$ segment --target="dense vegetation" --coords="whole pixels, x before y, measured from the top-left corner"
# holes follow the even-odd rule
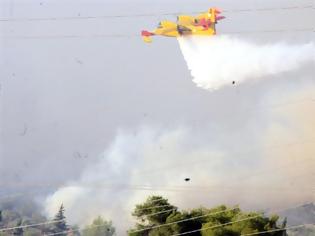
[[[159,196],[151,196],[142,204],[136,205],[132,215],[136,218],[137,222],[135,226],[127,232],[129,236],[168,236],[191,232],[186,235],[215,236],[237,236],[262,232],[270,230],[276,230],[273,232],[265,233],[262,235],[271,236],[283,236],[287,235],[291,236],[308,236],[315,235],[314,227],[310,224],[309,226],[292,230],[288,232],[284,229],[286,225],[286,219],[279,223],[279,217],[275,215],[268,217],[259,212],[244,212],[238,207],[228,207],[223,205],[212,208],[206,208],[202,207],[185,211],[181,211],[175,206],[169,203],[167,199]],[[91,224],[80,229],[80,227],[68,225],[65,215],[65,209],[62,204],[53,219],[48,219],[42,215],[39,207],[31,200],[24,202],[16,200],[0,201],[0,236],[18,235],[22,236],[56,235],[67,236],[65,235],[82,236],[111,236],[116,235],[114,226],[111,221],[107,221],[99,216],[95,218]],[[49,221],[54,221],[49,224],[36,225],[39,223]],[[22,225],[36,224],[31,227],[21,227]],[[11,228],[13,229],[3,231],[4,228]],[[302,209],[298,209],[299,215]]]
[[[277,223],[279,218],[278,216],[267,217],[258,212],[243,212],[237,207],[229,208],[224,205],[209,209],[207,208],[199,208],[188,211],[179,211],[177,207],[169,204],[167,200],[157,196],[149,197],[145,203],[136,206],[133,215],[137,218],[138,222],[134,229],[129,230],[129,236],[151,236],[174,235],[190,232],[189,235],[216,236],[238,236],[244,234],[256,233],[271,230],[279,230],[279,231],[263,234],[270,236],[283,236],[287,235],[285,230],[281,230],[287,224],[283,221],[280,227]]]
[[[41,209],[30,199],[10,199],[5,201],[0,201],[0,236],[10,236],[14,235],[19,236],[24,236],[57,235],[64,236],[68,235],[79,236],[79,235],[86,236],[111,236],[115,234],[115,229],[112,225],[112,223],[106,221],[99,216],[92,223],[92,224],[85,227],[81,230],[76,226],[71,226],[67,224],[65,213],[65,209],[63,205],[61,205],[58,211],[53,219],[48,219],[41,214]],[[32,227],[23,228],[23,225],[32,225],[36,224]],[[54,222],[50,224],[39,224],[48,221]],[[13,229],[3,231],[4,228],[11,228]]]

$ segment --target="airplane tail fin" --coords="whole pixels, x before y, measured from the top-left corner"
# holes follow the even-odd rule
[[[216,23],[217,23],[218,20],[221,20],[225,18],[224,16],[220,16],[220,15],[222,12],[220,9],[216,8],[211,8],[209,9],[210,17],[211,22]]]
[[[143,37],[144,42],[149,43],[153,42],[152,41],[152,38],[150,37],[154,35],[155,34],[144,30],[141,32],[142,39]]]
[[[210,8],[209,10],[211,25],[213,29],[215,35],[216,33],[216,28],[215,26],[219,20],[221,20],[225,18],[224,16],[220,16],[220,15],[222,11],[217,8]]]

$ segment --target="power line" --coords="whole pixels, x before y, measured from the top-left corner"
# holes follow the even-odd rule
[[[236,221],[229,222],[224,224],[217,225],[204,228],[202,228],[198,230],[194,230],[185,232],[178,234],[170,235],[172,236],[176,236],[189,234],[191,233],[203,231],[220,227],[236,223],[247,220],[257,218],[263,214],[260,214],[254,217],[251,217]],[[260,232],[248,234],[243,234],[240,236],[246,236],[255,235],[264,234],[270,232],[282,231],[286,229],[289,229],[301,227],[302,225],[297,225],[299,226],[294,226],[278,229],[276,229]],[[303,224],[304,227],[306,225],[304,224]],[[286,209],[290,209],[292,208],[288,208]]]
[[[140,37],[140,33],[139,35],[133,34],[100,34],[82,35],[74,35],[68,34],[70,35],[40,35],[26,36],[22,35],[16,36],[2,36],[2,38],[15,39],[56,39],[60,38],[67,39],[88,38],[125,38]]]
[[[171,205],[162,205],[158,206],[144,208],[141,208],[142,212],[144,210],[154,209],[166,207],[171,207]]]
[[[184,222],[193,220],[205,217],[222,213],[238,209],[240,208],[236,207],[235,208],[229,209],[224,210],[210,213],[203,215],[189,218],[181,220],[168,223],[155,226],[138,230],[133,231],[130,233],[135,233],[153,229],[160,228],[162,227],[171,225]]]
[[[169,212],[174,211],[175,211],[179,208],[176,207],[174,207],[168,210],[165,210],[154,213],[150,214],[152,213],[148,214],[143,214],[142,216],[148,217],[158,215]]]
[[[200,216],[188,218],[183,220],[173,222],[147,228],[131,232],[134,233],[144,231],[150,229],[152,229],[174,224],[187,221],[204,217],[221,213],[238,209],[238,207],[234,207],[234,208],[216,212],[211,213]],[[1,227],[0,232],[8,231],[16,229],[20,229],[33,227],[50,224],[61,222],[64,220],[51,220],[53,221],[48,221],[39,223],[24,225],[14,227],[2,228]],[[292,207],[288,208],[286,208],[275,212],[277,212],[284,211],[288,209],[292,209]],[[64,232],[58,232],[60,233],[48,234],[49,235],[55,235],[63,233],[66,233]],[[238,222],[241,222],[239,221],[235,221],[233,222],[229,222],[225,224],[230,224]],[[253,217],[256,218],[263,214],[258,214],[260,215]],[[299,207],[297,206],[293,207],[295,208]],[[245,219],[240,220],[243,221],[247,219]],[[101,225],[99,225],[95,227],[99,227]],[[79,231],[77,230],[71,230],[74,231]],[[216,226],[214,227],[218,227],[220,226]],[[66,232],[70,232],[72,231],[68,231]],[[188,232],[190,233],[192,233],[193,232]],[[220,227],[222,225],[221,223]],[[185,233],[186,235],[187,233],[187,232]],[[193,231],[196,232],[198,231]],[[181,235],[183,234],[178,234]],[[174,236],[176,235],[171,235]]]
[[[166,200],[162,198],[161,199],[157,199],[151,200],[150,198],[149,202],[151,203],[158,202]]]
[[[56,223],[64,221],[62,220],[54,220],[52,221],[48,221],[40,223],[32,224],[17,226],[16,227],[2,228],[1,227],[0,232],[8,231],[16,229],[21,229],[26,228],[39,226],[44,225]]]
[[[266,231],[252,233],[246,234],[242,234],[239,236],[248,236],[257,235],[269,233],[274,232],[286,230],[291,229],[301,228],[306,226],[308,224],[302,224],[300,225],[292,226],[279,229],[274,229]]]
[[[253,219],[257,218],[261,216],[261,214],[255,216],[249,217],[235,221],[227,222],[229,223],[220,224],[204,228],[196,230],[187,231],[182,233],[170,235],[172,236],[176,236],[185,235],[193,233],[207,230],[212,229],[218,228],[229,225],[236,223],[237,223]]]
[[[145,210],[154,209],[165,207],[172,207],[172,208],[166,211],[162,211],[151,214],[145,215],[143,216],[152,216],[157,215],[168,212],[168,211],[172,211],[178,208],[176,207],[174,207],[170,205],[162,205],[160,206],[150,207],[146,208],[142,208],[141,210]],[[4,198],[13,198],[17,196],[25,195],[25,193],[18,193],[20,194],[16,194],[3,197]],[[150,203],[154,203],[166,200],[162,198],[161,199],[149,200]],[[13,228],[12,229],[22,228],[18,226]],[[36,194],[35,192],[34,194]],[[0,199],[1,201],[1,197]],[[57,220],[56,222],[58,222]],[[1,233],[1,229],[0,231]]]
[[[72,230],[67,230],[55,233],[44,234],[44,236],[48,236],[57,235],[65,234],[75,232],[81,231],[78,229],[70,229]],[[101,227],[100,225],[99,227]]]
[[[303,141],[291,142],[287,142],[289,143],[278,145],[280,144],[269,145],[259,148],[253,148],[246,151],[242,151],[231,153],[231,155],[239,156],[241,155],[253,153],[261,151],[275,149],[291,147],[315,143],[315,136],[310,138]],[[164,171],[173,168],[178,168],[181,166],[192,165],[200,163],[201,164],[207,162],[209,162],[209,158],[204,158],[200,160],[196,160],[188,162],[184,162],[177,164],[173,166],[166,166],[162,167],[162,166],[156,169],[153,169],[145,171],[146,172],[151,173],[155,171]],[[266,170],[259,172],[255,171],[256,175],[250,174],[252,175],[248,175],[242,176],[239,178],[246,179],[257,175],[262,175],[270,172],[270,171],[270,167],[268,172],[264,171]],[[301,159],[296,162],[291,161],[287,164],[290,165],[300,163],[301,163]],[[275,170],[279,169],[284,166],[278,167],[272,166],[271,170]],[[302,158],[306,161],[309,161],[313,159],[306,158]],[[216,186],[221,188],[223,186]]]
[[[307,9],[314,9],[314,6],[312,5],[306,5],[304,6],[294,6],[288,7],[270,8],[263,8],[249,9],[251,8],[245,9],[233,9],[229,10],[229,9],[223,11],[224,13],[227,12],[247,12],[264,11],[269,11],[286,10],[295,10],[300,9],[298,10]]]
[[[67,39],[96,38],[140,38],[140,34],[102,34],[80,35],[73,35],[69,34],[71,35],[37,35],[27,36],[23,35],[11,36],[2,36],[2,38],[7,39],[60,39],[58,38]],[[223,32],[220,34],[250,34],[269,33],[284,33],[297,32],[306,33],[304,32],[314,33],[315,31],[313,28],[303,28],[299,29],[282,29],[270,30],[248,31],[229,31]]]
[[[314,28],[302,28],[300,29],[284,29],[266,30],[248,31],[237,31],[223,32],[220,34],[250,34],[267,33],[282,33],[299,32],[308,32],[313,33],[315,32]]]
[[[2,228],[1,227],[0,232],[10,231],[11,230],[17,229],[21,229],[33,227],[44,225],[56,223],[64,221],[62,220],[54,220],[52,221],[48,221],[40,223],[24,225],[13,227],[6,228]],[[49,235],[57,235],[69,232],[78,231],[78,230],[70,230],[56,233],[48,234]],[[161,212],[159,212],[152,214],[144,215],[147,216],[151,216],[161,214],[167,212],[165,211]],[[157,202],[165,199],[156,199],[158,200],[153,200],[150,202]],[[99,227],[102,225],[99,225],[95,227]],[[173,211],[175,208],[172,209],[172,210]]]
[[[130,233],[135,233],[144,231],[154,229],[179,223],[188,221],[205,217],[222,213],[232,211],[238,209],[239,209],[239,207],[235,207],[233,208],[224,210],[200,215],[201,216],[192,217],[182,220],[172,222],[158,225],[150,227],[144,228],[145,229],[135,230]],[[304,204],[300,204],[298,205],[293,207],[285,208],[279,210],[273,211],[271,212],[282,212],[290,209],[294,209],[306,205]],[[262,215],[261,213],[260,215]]]
[[[142,216],[150,217],[153,216],[158,215],[169,212],[176,210],[177,210],[177,207],[173,207],[172,209],[166,210],[165,210],[158,212],[150,214],[146,214]]]
[[[258,232],[246,234],[241,234],[241,236],[248,236],[264,234],[274,232],[284,231],[284,230],[300,228],[304,227],[308,224],[303,224],[299,225],[287,227],[276,229],[269,230],[265,231]],[[171,235],[172,236],[176,236],[188,234],[196,232],[203,231],[215,228],[218,228],[216,227],[208,227],[206,228],[200,228],[202,229],[192,231],[188,231],[183,233]],[[235,222],[231,222],[224,224],[218,226],[225,226],[234,223],[242,222],[240,221],[233,221]],[[243,221],[246,219],[242,220]],[[314,225],[313,223],[312,225]]]
[[[283,103],[277,104],[272,104],[272,105],[268,107],[268,106],[255,107],[252,109],[247,109],[248,111],[255,110],[263,110],[276,108],[289,105],[294,104],[309,102],[315,102],[315,98],[308,97],[300,99],[288,101]],[[262,150],[272,149],[282,147],[293,146],[297,145],[304,144],[307,142],[312,142],[313,144],[313,137],[312,139],[306,140],[306,142],[301,142],[289,143],[281,145],[272,145],[262,148]],[[1,196],[0,199],[3,198],[13,198],[18,195],[25,195],[25,193],[17,193],[19,194],[14,194],[7,196]],[[164,171],[165,169],[169,169],[168,165],[165,167],[157,168],[147,171],[151,173],[156,170],[160,170]],[[205,162],[208,160],[206,159],[202,160],[201,160],[185,163],[186,164],[194,164],[200,162]],[[39,187],[44,187],[42,186],[48,187],[46,186],[53,187],[61,187],[57,185],[34,185],[32,186]],[[248,151],[235,153],[235,155],[238,155],[251,152],[256,150],[250,150]],[[176,167],[176,169],[179,165],[177,162]],[[108,186],[99,186],[102,187],[110,187]],[[10,185],[14,185],[14,183],[10,183]],[[155,201],[162,201],[160,200],[152,200]],[[34,193],[27,193],[30,194],[36,194]],[[251,176],[253,175],[249,176],[247,177],[253,177]],[[23,186],[25,185],[24,183]]]
[[[313,137],[304,141],[290,142],[286,144],[269,145],[259,148],[250,149],[246,151],[236,152],[235,151],[234,155],[240,155],[248,153],[271,149],[287,147],[291,147],[299,145],[304,145],[308,143],[314,143],[315,139]],[[89,183],[87,183],[87,186],[82,186],[90,188],[92,187],[107,188],[123,188],[137,190],[146,190],[150,191],[154,190],[158,190],[157,187],[139,185],[137,186],[125,185],[117,186],[119,185],[114,186],[106,185],[97,185],[93,186]],[[179,165],[187,164],[192,165],[192,164],[208,162],[209,160],[208,158],[206,159],[198,160],[196,161],[184,162],[180,164],[177,163],[176,166],[167,166],[155,168],[151,170],[145,171],[151,173],[155,171],[164,171],[167,169],[174,168],[174,167],[178,168]],[[304,98],[296,101],[292,101],[279,104],[272,105],[271,108],[279,107],[297,103],[304,102],[307,100],[314,102],[314,98]],[[32,187],[60,187],[59,184],[31,184],[33,185],[22,183],[20,184],[24,186],[26,185]],[[161,191],[184,191],[190,189],[184,189],[181,185],[179,189],[177,185],[177,188],[171,187],[161,189]],[[7,196],[1,196],[1,198],[12,198],[18,195],[25,195],[25,193],[16,194]],[[220,186],[208,186],[207,189],[214,188]],[[260,107],[263,109],[268,109],[268,107]],[[13,183],[8,184],[11,186],[16,185]],[[0,186],[6,186],[0,183]],[[262,172],[259,174],[263,174],[266,172]],[[253,175],[247,176],[252,177]],[[77,187],[81,187],[82,185],[78,186]],[[32,193],[27,193],[30,194]]]
[[[114,189],[123,189],[140,190],[144,190],[153,191],[151,190],[160,191],[184,191],[191,190],[195,191],[199,189],[183,186],[172,186],[168,187],[162,186],[156,186],[136,185],[120,184],[122,185],[114,184],[116,185],[110,184],[99,184],[88,183],[84,184],[69,186],[67,187],[91,188]],[[293,142],[289,142],[284,144],[269,145],[261,148],[245,151],[233,153],[236,155],[239,155],[253,152],[267,150],[280,148],[291,147],[298,145],[304,145],[308,143],[311,144],[315,143],[315,137],[311,137],[302,141]],[[54,185],[40,184],[36,184],[38,185],[32,184],[22,183],[20,184],[24,186],[37,187],[60,187],[58,184]],[[208,186],[196,187],[202,190],[212,190],[216,188],[222,189],[222,186],[212,185],[214,186]],[[209,161],[209,159],[197,160],[199,161],[190,162],[187,164],[193,164],[197,162],[203,163]],[[276,190],[283,191],[284,189],[275,188]],[[162,199],[152,200],[155,201],[162,201]],[[12,183],[10,183],[10,186],[15,185]],[[161,170],[164,170],[168,167],[165,167]],[[0,184],[1,187],[6,185]],[[229,186],[224,188],[230,188]],[[247,176],[252,177],[253,175]],[[270,189],[270,187],[267,188]],[[150,170],[153,171],[155,170]]]
[[[88,182],[87,185],[81,186],[76,187],[85,188],[120,189],[128,190],[151,191],[165,191],[163,192],[172,191],[199,191],[213,191],[217,189],[226,190],[231,188],[230,186],[224,187],[220,185],[202,186],[172,186],[169,187],[165,186],[156,186],[132,185],[115,185],[117,186],[109,185],[98,185],[92,186]],[[2,196],[2,198],[13,198],[19,196],[25,195],[25,193],[17,193],[17,194],[5,196]],[[289,143],[285,145],[282,145],[282,147],[291,146],[289,147],[299,144],[306,144],[302,142],[303,143]],[[241,180],[251,178],[258,175],[251,175],[245,176],[241,176]],[[279,148],[279,145],[272,145],[267,149]],[[300,161],[296,163],[292,162],[288,163],[289,166],[292,165],[296,166],[297,163],[300,163]],[[271,171],[265,172],[267,171],[262,171],[257,174],[262,175]],[[281,191],[287,190],[283,188],[280,189],[276,187],[274,190]],[[29,185],[27,186],[40,187],[45,187],[42,185]],[[164,199],[156,199],[149,202],[158,202]],[[197,161],[201,163],[208,161],[208,158],[203,160]],[[314,189],[306,188],[308,189],[300,189],[301,191],[310,190],[314,191]],[[193,164],[197,162],[195,161],[187,163],[185,164]],[[278,167],[276,168],[272,168],[272,170],[276,170],[280,168]],[[9,183],[11,187],[14,183]],[[60,187],[58,184],[54,187]],[[253,152],[249,150],[247,153]],[[249,191],[253,191],[252,187]],[[272,190],[269,186],[268,188],[270,190]],[[242,153],[238,153],[239,156]],[[49,187],[53,187],[50,184]],[[291,187],[287,189],[289,191]],[[314,143],[313,141],[309,143]],[[73,187],[72,185],[68,187]],[[22,185],[25,186],[25,184]],[[258,188],[261,189],[261,187]],[[38,192],[34,193],[35,194]]]
[[[46,234],[43,236],[48,236],[57,235],[70,233],[74,232],[78,232],[81,230],[79,229],[69,229],[71,230],[67,230],[59,232],[54,233]],[[88,226],[88,229],[102,227],[107,227],[106,225],[91,225],[93,226]],[[107,230],[111,230],[108,228],[107,228]]]
[[[288,208],[284,208],[270,211],[269,213],[274,212],[278,213],[281,212],[291,209],[295,209],[305,205],[305,203],[303,204],[299,204],[293,207]],[[166,211],[161,211],[153,214],[149,214],[147,215],[143,214],[142,216],[146,217],[150,216],[157,215],[168,212]],[[231,211],[239,208],[237,207],[234,208],[221,211],[223,212],[217,212],[213,214],[215,214],[222,213],[227,211]],[[167,224],[170,225],[176,223],[183,222],[181,221],[177,222],[173,222]],[[163,224],[163,225],[153,226],[157,228],[158,228],[164,225],[166,224]],[[171,210],[177,210],[177,207],[175,207]],[[182,221],[187,221],[192,218],[189,218]],[[196,218],[202,218],[203,216],[198,217]],[[267,210],[265,210],[263,211],[267,213]],[[140,231],[144,231],[146,229],[144,229]],[[214,213],[210,213],[210,215],[212,214]]]
[[[175,16],[185,14],[198,14],[203,13],[198,11],[195,12],[185,12],[187,13],[179,12],[165,12],[155,13],[133,14],[120,14],[114,15],[92,16],[79,16],[61,17],[57,17],[35,18],[2,18],[1,17],[0,22],[10,22],[33,21],[56,21],[79,20],[90,20],[99,19],[122,18],[133,18],[146,17],[169,16]],[[243,9],[228,9],[222,11],[225,13],[231,13],[236,12],[234,13],[251,12],[273,11],[286,10],[298,10],[309,9],[313,9],[315,8],[311,5],[307,5],[303,6],[280,7],[276,8],[257,8],[249,9],[251,8]]]
[[[143,191],[172,192],[194,191],[212,191],[216,189],[226,190],[227,189],[234,189],[234,187],[222,187],[215,185],[211,186],[194,186],[192,187],[180,185],[176,186],[160,186],[138,185],[130,185],[126,184],[124,185],[117,185],[113,186],[107,185],[96,185],[92,186],[90,185],[78,186],[79,188],[96,189],[122,190],[127,191],[127,190],[131,190],[135,191],[136,190]],[[281,188],[277,187],[271,188],[268,186],[264,186],[266,187],[258,187],[254,189],[267,189],[271,191],[273,190],[280,191],[291,191],[292,187],[285,187]],[[309,188],[310,187],[307,187],[303,188],[299,188],[300,191],[313,190],[315,189],[315,187]],[[249,191],[253,191],[252,187]],[[73,186],[67,186],[70,187],[75,187]]]
[[[275,103],[268,106],[268,105],[255,106],[250,108],[245,109],[241,109],[244,111],[242,112],[263,111],[268,110],[275,109],[286,106],[295,105],[308,102],[313,103],[315,102],[315,98],[309,97],[303,97],[301,98],[287,101],[279,103]],[[314,143],[315,139],[315,137],[311,137],[310,139],[307,139],[303,141],[290,142],[286,144],[266,145],[264,147],[258,148],[252,148],[246,151],[241,151],[232,153],[232,155],[239,156],[245,154],[249,154],[253,152],[263,151],[264,150],[277,149],[281,147],[293,147],[299,145],[304,145],[310,143],[310,144]],[[198,163],[203,163],[208,161],[210,159],[205,159],[205,158],[200,160],[188,161],[174,164],[173,166],[163,166],[155,167],[154,169],[150,169],[142,171],[141,173],[146,173],[151,174],[154,172],[160,171],[164,171],[169,169],[178,168],[179,166],[190,165]],[[236,115],[233,113],[229,114],[232,115]],[[300,163],[300,156],[299,159],[298,163]],[[272,168],[273,171],[276,168]],[[264,172],[260,173],[264,175]],[[251,176],[253,175],[249,176],[247,177],[253,177]],[[277,169],[279,168],[278,166]]]

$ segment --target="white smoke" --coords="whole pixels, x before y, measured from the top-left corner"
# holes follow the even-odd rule
[[[131,226],[131,212],[136,203],[144,201],[147,196],[151,194],[161,194],[170,198],[171,201],[176,199],[173,193],[177,193],[177,203],[181,201],[178,197],[183,191],[176,192],[185,186],[184,178],[194,176],[194,181],[201,183],[215,183],[217,178],[209,179],[207,173],[209,169],[198,171],[200,167],[200,163],[194,166],[187,165],[187,161],[194,162],[201,160],[211,160],[213,165],[218,165],[220,155],[211,150],[198,144],[192,144],[189,132],[181,128],[174,130],[161,132],[157,129],[146,127],[139,130],[137,134],[130,132],[120,132],[110,146],[100,158],[99,162],[89,165],[78,181],[70,183],[63,187],[47,198],[46,203],[46,211],[51,218],[56,212],[61,203],[65,205],[67,216],[71,223],[85,224],[91,222],[98,214],[114,221],[120,233],[119,235],[124,235],[124,230]],[[215,175],[215,171],[211,174]]]
[[[245,41],[235,37],[222,35],[213,37],[200,37],[196,36],[188,37],[179,37],[178,40],[180,47],[193,78],[193,82],[199,87],[210,90],[217,89],[224,86],[231,85],[234,83],[238,84],[247,80],[262,78],[265,76],[272,75],[297,69],[306,63],[315,61],[315,48],[313,43],[298,45],[291,45],[283,43],[260,45]]]
[[[130,131],[119,132],[112,143],[97,162],[89,165],[79,179],[59,189],[46,199],[46,212],[53,217],[61,203],[65,204],[66,212],[69,222],[82,225],[88,223],[99,214],[112,221],[117,228],[120,235],[125,235],[125,231],[135,223],[130,214],[135,204],[143,202],[149,195],[158,194],[168,198],[170,202],[181,208],[197,207],[201,205],[209,207],[220,204],[239,204],[243,207],[265,208],[274,207],[286,207],[313,200],[313,191],[311,187],[314,181],[312,154],[315,150],[310,138],[315,137],[312,133],[314,123],[307,114],[315,114],[313,103],[309,102],[302,107],[298,104],[284,109],[260,114],[268,124],[250,123],[250,130],[255,130],[261,137],[255,141],[251,138],[256,147],[252,153],[246,138],[233,139],[232,134],[226,134],[225,140],[215,144],[217,133],[203,135],[186,128],[180,128],[172,130],[162,130],[158,128],[146,127],[140,128],[137,133]],[[231,151],[228,143],[232,140],[236,142],[235,146],[239,147],[237,151]],[[295,99],[302,94],[293,94],[289,99]],[[314,88],[307,91],[310,96],[314,93]],[[192,180],[188,183],[183,180],[188,177]],[[244,137],[248,135],[248,131],[244,128]],[[287,145],[296,142],[298,145]]]
[[[233,134],[233,131],[226,131],[223,126],[213,127],[210,120],[201,124],[202,130],[194,130],[187,127],[180,127],[169,130],[158,127],[142,127],[137,130],[121,131],[99,158],[98,162],[89,164],[78,180],[68,183],[46,199],[46,210],[49,216],[53,216],[62,202],[65,206],[69,222],[82,225],[90,222],[99,215],[111,220],[117,228],[119,235],[125,235],[126,230],[135,224],[130,214],[135,204],[143,202],[149,195],[158,194],[168,198],[170,203],[185,209],[202,205],[209,207],[219,204],[237,204],[251,208],[288,207],[314,199],[312,186],[314,182],[314,145],[315,139],[313,118],[315,114],[315,109],[312,98],[315,90],[314,85],[287,92],[285,102],[298,100],[302,97],[306,98],[305,103],[299,103],[283,106],[276,110],[264,110],[259,112],[259,122],[253,113],[239,130],[240,134]],[[233,80],[238,83],[247,79],[286,71],[298,68],[302,63],[313,60],[314,45],[310,44],[299,46],[291,46],[283,44],[264,46],[258,46],[227,37],[220,37],[194,43],[194,39],[179,39],[184,54],[195,78],[194,80],[199,86],[212,89],[227,85]],[[275,92],[268,95],[264,100],[279,101],[279,94]],[[188,177],[192,180],[188,182],[183,181]],[[255,152],[249,152],[253,147]]]

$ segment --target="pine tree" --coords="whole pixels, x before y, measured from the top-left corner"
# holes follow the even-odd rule
[[[59,210],[54,219],[54,221],[55,221],[53,229],[54,233],[61,233],[63,234],[60,234],[58,235],[65,236],[67,235],[66,231],[68,230],[68,227],[66,223],[66,218],[64,214],[65,210],[63,204],[62,204],[59,209]],[[61,232],[65,232],[63,233]]]

